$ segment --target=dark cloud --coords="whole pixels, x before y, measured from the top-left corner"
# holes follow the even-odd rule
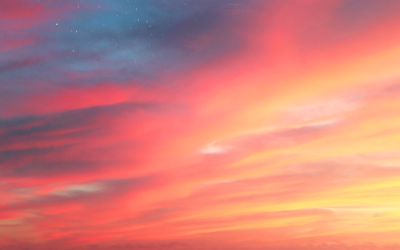
[[[138,112],[142,110],[156,110],[160,108],[159,105],[152,103],[130,103],[126,102],[112,105],[94,107],[69,111],[66,112],[40,116],[29,116],[6,119],[0,120],[0,141],[13,140],[22,137],[34,137],[32,138],[43,136],[51,132],[81,128],[83,129],[92,126],[104,126],[107,122],[111,122],[113,118],[119,117],[124,115]]]
[[[96,149],[86,148],[83,152],[80,145],[95,142],[106,136],[109,132],[108,128],[118,121],[120,117],[138,116],[144,110],[150,111],[151,110],[155,111],[161,109],[158,105],[150,103],[122,103],[117,105],[102,106],[59,113],[41,116],[31,116],[6,119],[0,120],[0,173],[4,176],[35,177],[40,177],[79,173],[97,170],[104,168],[110,165],[117,165],[121,164],[121,160],[115,160],[111,162],[93,160],[82,160],[82,158],[86,159],[96,151]],[[111,149],[106,144],[102,146]],[[86,156],[81,154],[86,151]]]
[[[91,191],[69,189],[63,190],[57,193],[52,193],[40,196],[35,196],[23,201],[19,201],[0,206],[0,211],[31,210],[36,210],[39,214],[43,208],[54,207],[62,207],[62,205],[73,204],[80,204],[84,206],[89,206],[93,207],[100,206],[117,206],[119,203],[112,203],[124,196],[127,192],[131,193],[138,192],[148,187],[152,182],[152,176],[145,176],[147,177],[124,179],[100,180],[90,183],[80,183],[74,185],[89,185],[99,188]],[[106,199],[113,202],[105,203],[100,202]]]
[[[57,162],[44,162],[28,164],[22,166],[18,166],[13,168],[0,171],[0,176],[8,177],[8,176],[24,178],[25,177],[31,177],[29,178],[40,177],[44,178],[46,177],[71,175],[78,175],[84,173],[92,172],[96,170],[99,170],[110,165],[115,164],[115,162],[109,163],[102,161],[103,162],[70,160],[71,161]],[[37,157],[42,161],[45,157]],[[22,155],[22,157],[29,157],[26,155]]]
[[[26,67],[27,67],[41,63],[46,61],[46,59],[42,57],[29,57],[24,59],[3,63],[3,65],[0,64],[0,73],[4,72],[4,71],[20,69]]]
[[[227,0],[217,2],[208,0],[192,1],[116,1],[112,3],[101,1],[97,4],[84,1],[76,2],[70,6],[81,6],[86,12],[81,14],[81,9],[76,8],[73,13],[69,7],[66,11],[75,18],[71,20],[61,19],[48,24],[44,24],[25,32],[37,40],[33,45],[23,51],[17,51],[9,55],[7,61],[3,62],[2,71],[19,68],[18,73],[7,73],[0,81],[0,85],[11,82],[26,85],[27,80],[39,83],[43,81],[59,82],[60,75],[73,71],[77,73],[97,72],[102,75],[101,79],[119,82],[129,79],[138,79],[142,81],[158,78],[163,72],[178,71],[188,67],[211,60],[221,54],[241,48],[243,40],[234,31],[237,25],[243,22],[249,14],[246,10],[257,1]],[[33,59],[44,57],[51,62],[38,65]],[[57,9],[56,3],[44,3],[50,9]],[[65,75],[62,81],[69,82],[71,76]],[[27,57],[28,52],[29,58],[23,60],[17,59]],[[232,15],[239,12],[244,15]],[[89,80],[95,81],[96,77]]]

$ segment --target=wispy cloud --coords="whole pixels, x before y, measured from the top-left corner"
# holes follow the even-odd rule
[[[73,250],[100,249],[238,249],[397,249],[399,225],[398,198],[400,175],[399,78],[400,39],[398,35],[400,5],[398,1],[352,0],[307,1],[181,0],[94,1],[90,0],[59,1],[0,0],[0,249],[58,249]]]

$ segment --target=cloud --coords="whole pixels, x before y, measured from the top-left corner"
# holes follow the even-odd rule
[[[0,177],[0,248],[11,249],[226,249],[392,249],[398,241],[398,207],[396,203],[400,171],[398,158],[399,132],[398,69],[397,2],[366,1],[361,4],[351,0],[315,1],[274,1],[212,0],[192,1],[181,0],[93,1],[0,1],[0,30],[6,35],[0,39]]]
[[[11,62],[7,65],[0,67],[0,72],[11,70],[19,69],[25,67],[37,64],[46,61],[42,58],[38,58],[32,57],[34,58],[27,58],[20,61]]]
[[[66,175],[73,179],[75,174],[81,173],[92,173],[111,167],[134,166],[134,155],[130,154],[129,158],[123,157],[118,151],[118,143],[113,146],[117,152],[111,150],[107,139],[107,131],[122,119],[131,116],[139,122],[145,110],[152,112],[160,112],[156,104],[148,103],[121,103],[119,104],[82,109],[42,116],[30,116],[0,120],[0,139],[1,143],[0,154],[1,176],[26,178],[33,177],[38,177],[42,178]],[[140,143],[139,138],[132,137],[132,142],[123,147],[136,148]],[[111,155],[120,154],[119,159],[112,159]],[[132,127],[136,122],[131,122]]]
[[[247,151],[253,153],[257,151],[275,148],[288,147],[311,141],[328,132],[335,127],[339,125],[335,120],[328,120],[330,121],[308,124],[303,125],[305,126],[294,127],[275,131],[263,132],[243,133],[243,135],[239,135],[217,142],[210,143],[203,148],[200,152],[204,154],[222,154],[231,151]]]
[[[215,142],[214,142],[207,145],[202,149],[200,151],[201,153],[206,154],[221,154],[225,153],[229,151],[229,148],[224,147],[220,146],[214,146]]]

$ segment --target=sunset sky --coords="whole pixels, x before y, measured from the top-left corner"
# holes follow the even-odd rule
[[[0,0],[0,250],[320,250],[400,250],[400,0]]]

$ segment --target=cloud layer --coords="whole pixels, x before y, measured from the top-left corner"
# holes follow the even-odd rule
[[[400,176],[399,125],[400,68],[399,1],[355,0],[301,1],[213,0],[135,0],[97,1],[87,0],[61,1],[0,0],[0,249],[83,249],[172,249],[308,249],[397,249],[400,217],[398,198]]]

